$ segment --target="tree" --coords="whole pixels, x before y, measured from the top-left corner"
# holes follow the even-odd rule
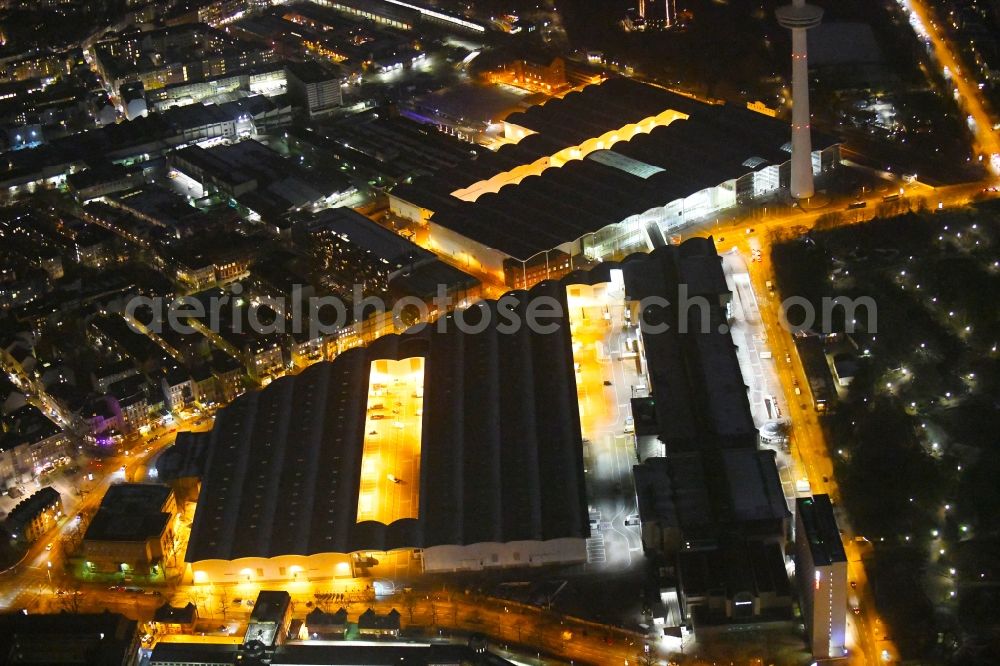
[[[68,589],[62,598],[63,609],[67,612],[74,614],[79,614],[81,609],[83,598],[82,586],[80,582],[74,579],[70,584]]]
[[[411,588],[404,591],[402,598],[402,603],[407,614],[410,624],[412,624],[414,620],[414,614],[417,603],[417,598]]]
[[[220,586],[218,596],[221,609],[222,616],[224,621],[228,619],[227,617],[229,601],[228,592],[227,588],[223,586]]]
[[[432,627],[437,628],[438,624],[438,610],[434,602],[434,599],[429,599],[430,607],[431,623]]]

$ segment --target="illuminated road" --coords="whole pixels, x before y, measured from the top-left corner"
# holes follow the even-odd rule
[[[506,645],[520,655],[530,654],[532,664],[589,664],[595,666],[614,664],[635,664],[644,639],[637,634],[568,617],[536,608],[484,597],[468,597],[461,593],[439,591],[416,591],[409,597],[403,594],[373,600],[358,593],[349,600],[322,602],[322,609],[332,612],[343,605],[352,621],[370,606],[382,614],[394,608],[400,612],[402,627],[421,627],[429,634],[452,631],[483,634],[489,637],[494,648]],[[224,624],[233,635],[241,635],[252,609],[245,604],[245,600],[254,599],[259,591],[269,586],[252,583],[236,583],[223,585],[187,585],[178,587],[170,603],[182,605],[190,601],[197,604],[201,620],[213,629]],[[342,592],[348,594],[364,581],[327,579],[280,585],[292,595],[294,617],[305,616],[317,601],[316,593]],[[212,642],[224,640],[221,633]]]
[[[734,232],[731,242],[721,243],[720,253],[733,249],[750,258],[753,248],[760,248],[759,261],[749,263],[751,281],[766,335],[767,345],[775,359],[773,366],[788,406],[786,416],[791,424],[791,449],[795,480],[808,480],[810,493],[827,493],[837,503],[839,492],[833,474],[833,466],[822,429],[808,393],[809,384],[790,333],[782,326],[779,313],[781,305],[780,297],[766,289],[766,282],[774,280],[773,266],[770,261],[769,235],[766,231],[771,224],[782,224],[779,220],[756,222],[753,234]],[[849,622],[854,630],[851,663],[875,666],[885,663],[878,656],[882,648],[894,651],[886,642],[880,642],[874,627],[879,623],[857,546],[852,540],[849,527],[841,514],[837,519],[842,521],[849,561],[849,579],[857,583],[856,596],[860,598],[861,615],[849,614]],[[817,216],[798,213],[802,218],[810,219],[814,223]],[[802,395],[794,395],[795,386],[802,386]]]
[[[132,449],[133,453],[101,459],[100,467],[93,467],[94,481],[86,481],[87,471],[80,471],[79,494],[62,496],[64,517],[57,526],[35,542],[18,565],[0,575],[0,610],[21,609],[57,612],[69,604],[68,596],[57,594],[60,589],[68,590],[73,584],[65,570],[64,549],[67,544],[79,540],[77,515],[91,516],[95,513],[109,485],[125,481],[141,481],[147,476],[148,462],[174,441],[178,427],[190,430],[204,430],[211,427],[211,421],[199,420],[167,429],[162,428],[152,432]],[[132,617],[141,605],[154,606],[163,602],[157,597],[125,594],[106,590],[107,584],[79,584],[81,592],[78,608],[99,611],[106,607],[112,610],[127,611]],[[52,544],[52,550],[46,550],[47,544]]]
[[[977,82],[970,81],[957,55],[957,51],[948,43],[943,31],[933,19],[925,0],[898,0],[901,6],[912,13],[911,24],[915,23],[913,18],[918,19],[914,27],[919,37],[927,39],[930,43],[937,61],[941,65],[944,78],[954,85],[957,92],[957,101],[964,112],[973,119],[974,147],[979,154],[987,156],[994,174],[1000,173],[1000,139],[993,128],[994,121],[990,114]]]

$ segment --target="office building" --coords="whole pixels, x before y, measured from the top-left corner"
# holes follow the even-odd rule
[[[310,60],[303,62],[291,62],[287,64],[287,83],[289,95],[301,106],[305,109],[311,119],[332,114],[342,103],[341,86],[346,77],[337,69],[327,65],[323,65],[316,61]]]
[[[847,559],[829,496],[824,494],[796,499],[795,565],[803,616],[806,626],[808,642],[815,659],[842,658],[845,652],[847,605]]]

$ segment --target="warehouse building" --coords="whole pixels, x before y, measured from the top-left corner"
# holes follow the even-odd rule
[[[349,349],[331,362],[316,363],[297,376],[280,378],[263,391],[244,395],[219,413],[210,435],[201,491],[186,557],[196,582],[228,582],[344,577],[399,559],[405,565],[416,557],[423,571],[473,570],[584,561],[588,531],[578,408],[568,321],[556,319],[553,332],[536,333],[523,326],[516,334],[500,334],[497,302],[487,302],[491,323],[478,333],[463,333],[450,315],[444,333],[431,326],[417,332],[383,337],[366,348]],[[565,303],[565,289],[552,281],[518,297],[514,308],[522,318],[533,300],[545,295]]]
[[[561,275],[551,253],[587,260],[614,258],[658,247],[680,226],[709,217],[734,206],[777,195],[788,183],[790,168],[789,126],[779,120],[733,105],[705,103],[629,79],[619,77],[508,116],[503,125],[507,146],[468,160],[447,171],[397,186],[390,194],[391,213],[426,226],[429,247],[514,284],[519,274],[542,264],[549,278]],[[813,170],[819,178],[839,164],[839,144],[817,133],[813,138]]]

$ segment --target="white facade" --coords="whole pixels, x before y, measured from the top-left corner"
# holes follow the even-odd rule
[[[205,560],[190,564],[190,581],[199,584],[240,583],[259,583],[265,581],[291,581],[328,580],[336,578],[350,578],[356,575],[357,560],[369,558],[394,566],[391,561],[422,560],[423,572],[443,572],[476,571],[494,568],[537,567],[553,564],[572,564],[586,561],[585,540],[580,538],[562,538],[545,541],[519,541],[504,543],[480,543],[465,545],[440,545],[421,550],[404,549],[386,553],[365,551],[354,554],[338,553],[320,553],[308,556],[291,554],[270,558],[250,557],[233,560]]]
[[[550,564],[561,564],[586,562],[586,547],[584,538],[562,538],[545,541],[519,541],[504,543],[494,543],[488,542],[466,545],[443,545],[423,550],[424,572],[463,571],[476,571],[493,568],[534,567]]]

